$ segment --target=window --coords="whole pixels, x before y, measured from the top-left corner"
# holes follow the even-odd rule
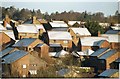
[[[33,64],[32,66],[37,66],[37,64]]]
[[[69,42],[67,41],[62,41],[66,44]]]
[[[23,65],[23,68],[26,68],[26,65]]]
[[[29,70],[30,74],[37,74],[37,70]]]
[[[57,40],[53,40],[55,44],[56,41]]]
[[[26,75],[23,75],[23,77],[26,77]]]

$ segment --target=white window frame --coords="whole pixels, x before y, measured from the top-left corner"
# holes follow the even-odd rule
[[[66,43],[64,44],[68,44],[70,42],[66,40],[62,42]]]
[[[23,69],[27,68],[26,64],[25,64],[21,66],[23,67],[21,68],[25,68]]]

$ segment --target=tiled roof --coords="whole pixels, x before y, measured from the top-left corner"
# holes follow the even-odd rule
[[[80,24],[80,21],[68,21],[69,26],[70,25],[74,25],[76,23]]]
[[[109,30],[104,34],[118,34],[120,31],[120,30]]]
[[[113,42],[120,43],[120,35],[116,34],[103,34],[100,36],[107,37],[109,42]]]
[[[15,36],[13,30],[7,30],[2,32],[4,32],[4,33],[14,40],[15,40]]]
[[[2,57],[6,55],[12,51],[16,49],[14,48],[8,47],[10,48],[7,48],[0,52],[0,57]]]
[[[71,36],[69,32],[57,31],[49,31],[48,34],[50,40],[72,40]]]
[[[100,59],[106,59],[116,53],[116,51],[114,50],[110,50],[104,54],[103,55],[98,58]]]
[[[99,48],[99,49],[92,53],[91,56],[98,56],[109,49],[110,48]]]
[[[117,60],[114,61],[120,63],[120,59],[119,57]]]
[[[48,46],[53,47],[61,47],[61,44],[51,44]]]
[[[53,22],[49,22],[52,27],[52,28],[57,27],[67,27],[69,26],[65,23],[61,23]]]
[[[63,50],[60,51],[55,54],[55,57],[62,57],[66,55],[66,54],[70,54],[69,53]]]
[[[56,28],[52,28],[52,31],[67,31],[69,29],[66,27],[58,27],[60,28],[56,27],[58,28],[54,27]]]
[[[38,28],[33,24],[23,24],[18,26],[17,25],[17,29],[19,33],[38,33]]]
[[[88,30],[87,28],[71,28],[75,34],[77,34],[81,36],[86,35],[91,35],[91,34]]]
[[[6,56],[1,59],[4,60],[2,63],[9,63],[7,64],[14,62],[19,59],[23,57],[29,53],[21,50],[16,50],[18,51],[15,51]]]
[[[0,30],[8,30],[4,27],[2,27],[4,26],[0,24]]]
[[[36,38],[24,38],[20,40],[15,44],[12,46],[16,47],[26,47],[30,45],[30,44],[36,40]]]
[[[96,43],[98,43],[98,41],[104,40],[108,40],[108,38],[106,37],[82,37],[84,38],[80,38],[81,42],[81,45],[84,46],[96,46]]]
[[[110,77],[117,72],[119,72],[119,70],[115,69],[108,69],[106,70],[97,76],[107,77]]]

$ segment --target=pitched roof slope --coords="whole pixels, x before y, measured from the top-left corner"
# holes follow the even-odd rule
[[[3,58],[4,62],[2,63],[10,63],[14,62],[19,59],[23,57],[29,53],[22,50],[18,50],[16,51],[15,51],[4,57]]]
[[[116,53],[116,51],[114,50],[110,50],[104,54],[103,55],[98,58],[100,59],[106,59]]]
[[[57,31],[49,31],[48,33],[49,39],[56,40],[72,40],[71,36],[69,32]]]
[[[6,55],[16,49],[14,48],[9,47],[0,52],[0,57],[2,57]]]
[[[117,72],[119,72],[119,70],[115,69],[108,69],[106,70],[97,76],[99,76],[110,77],[111,76]]]
[[[84,46],[95,46],[96,44],[97,43],[101,40],[108,40],[108,38],[106,37],[84,37],[79,40],[81,40],[81,44]]]
[[[36,38],[24,38],[20,40],[15,44],[12,46],[16,47],[26,47],[30,45],[30,44],[36,40]]]
[[[75,34],[78,34],[82,36],[83,35],[91,35],[91,34],[88,30],[87,28],[71,28]]]
[[[17,28],[18,32],[23,33],[38,33],[38,31],[37,27],[33,24],[24,24],[17,26]]]

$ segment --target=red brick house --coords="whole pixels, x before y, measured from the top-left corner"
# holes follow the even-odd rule
[[[29,77],[31,75],[37,75],[37,70],[39,70],[41,68],[46,67],[46,62],[41,59],[35,57],[27,52],[26,52],[22,50],[18,50],[16,51],[15,51],[9,54],[2,58],[2,66],[3,68],[2,69],[3,77]]]

